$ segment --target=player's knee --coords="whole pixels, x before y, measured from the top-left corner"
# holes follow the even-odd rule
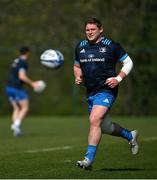
[[[28,105],[27,107],[25,107],[24,106],[23,111],[25,111],[25,113],[27,113],[29,109]]]
[[[100,120],[98,119],[100,118],[95,115],[93,115],[89,117],[90,125],[91,126],[100,126],[100,121],[99,123]]]
[[[20,110],[20,107],[16,106],[18,107],[13,107],[13,112],[17,112],[16,113],[20,112],[21,108]]]
[[[103,134],[112,134],[114,130],[114,125],[112,121],[107,117],[108,118],[105,118],[101,124],[101,129]]]
[[[25,105],[23,106],[21,106],[21,111],[24,111],[22,112],[27,113],[29,109],[29,106]]]
[[[12,103],[13,110],[15,111],[19,111],[20,109],[20,108],[16,103]]]
[[[21,102],[20,105],[21,111],[28,112],[29,108],[29,102],[27,101],[23,101],[25,102]]]

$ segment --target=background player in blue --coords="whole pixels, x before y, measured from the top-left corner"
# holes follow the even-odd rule
[[[11,66],[9,75],[8,82],[6,89],[6,92],[9,100],[13,108],[11,130],[13,130],[14,137],[15,136],[21,135],[21,127],[20,129],[21,124],[27,113],[29,109],[29,101],[27,92],[24,90],[23,85],[25,83],[29,84],[32,88],[36,88],[39,86],[38,85],[37,81],[33,81],[27,76],[27,72],[28,68],[27,62],[30,52],[29,48],[27,47],[21,47],[20,50],[20,56],[16,59],[13,62]]]
[[[122,127],[118,124],[113,122],[108,118],[105,117],[112,106],[116,98],[118,91],[118,85],[130,72],[133,66],[133,62],[125,51],[120,45],[120,44],[113,41],[112,40],[102,36],[103,30],[102,24],[99,19],[94,18],[90,18],[85,24],[86,39],[78,43],[75,50],[74,74],[75,78],[75,84],[79,85],[83,82],[87,90],[87,95],[88,109],[90,114],[89,117],[90,126],[89,130],[87,151],[83,160],[77,161],[77,166],[84,168],[89,168],[93,164],[97,149],[101,139],[102,133],[108,134],[121,137],[125,139],[129,142],[131,149],[132,154],[137,154],[138,150],[138,146],[137,141],[138,134],[137,130],[130,131]],[[116,66],[117,62],[121,62],[122,68],[118,75],[116,73]]]

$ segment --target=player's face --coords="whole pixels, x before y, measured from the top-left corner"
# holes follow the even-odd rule
[[[103,32],[103,28],[98,28],[96,24],[87,24],[86,27],[86,36],[88,40],[95,43],[96,42],[98,42],[100,37],[101,37],[101,33]]]
[[[25,52],[27,53],[19,55],[23,58],[23,59],[28,60],[29,56],[30,56],[30,52]]]

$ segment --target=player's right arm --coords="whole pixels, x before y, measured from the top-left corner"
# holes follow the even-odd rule
[[[74,72],[75,82],[76,85],[80,85],[82,82],[82,71],[79,64],[74,64],[73,68]]]
[[[78,47],[80,43],[76,46],[75,51],[75,57],[73,69],[74,72],[75,82],[76,85],[80,85],[81,84],[83,80],[82,79],[82,71],[80,65],[80,63],[78,57],[79,56],[78,52],[78,50],[79,52]]]

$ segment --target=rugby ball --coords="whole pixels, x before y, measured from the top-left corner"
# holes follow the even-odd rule
[[[43,92],[44,91],[46,87],[46,83],[42,80],[38,80],[37,83],[38,86],[35,88],[34,87],[34,92],[39,93]]]
[[[41,54],[40,59],[41,64],[46,67],[53,69],[57,69],[63,65],[64,61],[64,57],[62,53],[60,51],[52,49],[47,49],[49,50],[46,50]]]

